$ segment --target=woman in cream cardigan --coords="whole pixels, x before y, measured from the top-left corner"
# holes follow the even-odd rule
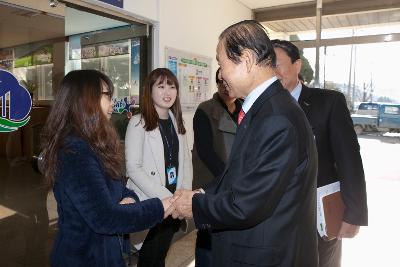
[[[127,129],[125,141],[126,167],[129,178],[127,187],[135,191],[141,200],[157,197],[161,199],[172,196],[176,189],[191,189],[192,183],[192,165],[187,144],[179,97],[179,85],[176,77],[170,70],[163,68],[157,68],[150,73],[145,83],[143,94],[140,104],[140,114],[131,118]],[[165,258],[174,234],[179,229],[180,221],[170,217],[149,230],[139,254],[138,267],[165,266]]]

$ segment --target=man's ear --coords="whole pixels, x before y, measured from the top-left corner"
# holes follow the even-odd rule
[[[256,63],[256,59],[253,52],[252,51],[248,49],[244,49],[242,52],[241,59],[241,61],[245,63],[246,68],[247,72],[250,72],[252,68]]]
[[[302,63],[301,59],[296,60],[293,64],[295,65],[297,72],[298,73],[300,73],[301,69]]]

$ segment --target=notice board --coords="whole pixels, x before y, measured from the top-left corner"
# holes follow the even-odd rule
[[[183,51],[168,47],[166,47],[165,54],[166,62],[165,66],[175,74],[178,80],[180,89],[180,98],[183,111],[194,110],[198,104],[206,100],[210,99],[210,94],[211,90],[210,86],[211,74],[211,67],[212,59],[209,57],[199,55]]]

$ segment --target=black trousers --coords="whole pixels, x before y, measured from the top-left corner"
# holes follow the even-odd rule
[[[150,229],[143,243],[142,247],[139,252],[139,257],[137,267],[165,267],[165,259],[171,243],[174,233],[178,231],[180,223],[180,220],[174,219],[172,217],[168,217],[162,222],[158,224],[154,227]]]
[[[211,267],[212,265],[212,255],[211,248],[212,244],[211,239],[211,235],[208,230],[198,230],[197,235],[196,243],[195,256],[195,267]]]
[[[334,239],[330,241],[325,241],[318,235],[318,243],[319,263],[319,267],[340,267],[341,265],[341,255],[342,241],[337,239]]]

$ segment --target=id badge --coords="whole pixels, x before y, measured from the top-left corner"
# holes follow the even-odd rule
[[[173,185],[177,183],[177,181],[176,168],[173,166],[169,166],[171,167],[167,167],[166,171],[167,173],[168,181],[168,185]]]

